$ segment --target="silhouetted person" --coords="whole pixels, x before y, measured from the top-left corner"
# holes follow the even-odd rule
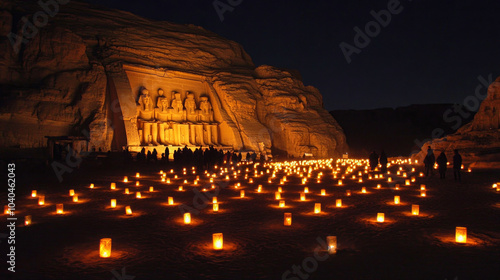
[[[369,162],[371,169],[372,170],[373,170],[377,167],[378,163],[378,158],[379,158],[378,154],[374,151],[370,154],[369,158]]]
[[[445,177],[447,166],[447,158],[444,152],[444,151],[440,153],[440,154],[436,160],[436,161],[438,165],[438,170],[440,175],[440,179],[445,179]]]
[[[158,158],[158,153],[156,149],[157,148],[154,148],[152,154],[152,160],[156,162],[157,162]]]
[[[435,163],[435,157],[433,151],[429,145],[428,147],[427,154],[424,160],[425,170],[425,176],[433,175],[433,171],[432,170]]]
[[[454,177],[455,181],[461,181],[461,172],[462,158],[457,149],[454,150],[453,163],[453,167]]]
[[[165,161],[168,165],[169,159],[169,151],[168,147],[166,147],[164,152],[165,156]]]
[[[381,170],[384,174],[387,170],[387,167],[388,161],[387,157],[385,153],[386,152],[382,150],[380,157]]]

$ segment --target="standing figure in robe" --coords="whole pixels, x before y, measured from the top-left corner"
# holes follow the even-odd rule
[[[151,144],[158,145],[157,140],[157,136],[158,132],[157,125],[155,121],[155,116],[153,106],[153,102],[149,94],[149,90],[145,88],[142,90],[138,100],[137,111],[140,138],[142,143],[147,145]]]

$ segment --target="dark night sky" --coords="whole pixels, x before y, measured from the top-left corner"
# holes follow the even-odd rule
[[[342,41],[353,45],[355,33],[353,28],[357,26],[363,29],[373,18],[369,11],[386,9],[390,0],[378,0],[362,1],[352,0],[330,1],[241,0],[219,0],[224,3],[241,3],[231,12],[224,12],[224,22],[220,20],[211,0],[201,1],[142,0],[138,1],[112,0],[84,0],[87,2],[128,11],[146,18],[198,25],[240,43],[252,58],[256,66],[264,64],[299,70],[306,85],[313,85],[321,91],[326,109],[364,109],[405,106],[412,104],[441,103],[463,103],[464,98],[474,93],[475,88],[479,85],[478,76],[488,77],[491,73],[494,79],[500,75],[500,1],[444,0],[399,0],[403,9],[399,14],[393,15],[389,24],[381,30],[359,54],[352,54],[352,63],[348,64],[339,46]]]

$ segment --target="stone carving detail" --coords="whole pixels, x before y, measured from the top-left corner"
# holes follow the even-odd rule
[[[148,91],[150,90],[143,88],[139,96],[137,108],[137,120],[139,137],[142,145],[173,145],[177,146],[182,145],[219,145],[219,124],[214,121],[214,115],[213,108],[207,96],[200,96],[199,108],[194,94],[190,92],[186,92],[186,98],[182,100],[181,93],[173,92],[171,101],[165,96],[163,90],[159,88],[156,103],[154,103]]]

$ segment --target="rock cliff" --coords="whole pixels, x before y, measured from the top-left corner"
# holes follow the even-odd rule
[[[338,156],[347,150],[344,133],[332,116],[323,107],[321,94],[314,87],[306,86],[290,71],[268,66],[255,67],[250,57],[239,44],[197,26],[151,21],[123,11],[94,8],[87,4],[64,0],[50,0],[51,6],[42,6],[37,1],[3,0],[0,4],[0,82],[2,101],[0,108],[1,147],[33,148],[46,146],[46,136],[89,136],[91,148],[107,150],[128,146],[137,148],[144,144],[146,128],[138,127],[136,109],[142,90],[147,88],[154,99],[163,97],[158,92],[166,91],[172,103],[174,93],[181,92],[183,100],[192,93],[198,105],[203,96],[207,97],[213,107],[214,121],[210,125],[218,129],[209,140],[200,140],[196,143],[210,143],[232,148],[298,156],[308,152],[318,157]],[[206,134],[208,125],[201,128]]]
[[[413,157],[416,159],[423,160],[428,146],[432,146],[437,156],[437,152],[445,151],[449,162],[452,162],[453,154],[453,149],[459,149],[465,163],[471,165],[471,167],[500,167],[500,76],[489,86],[486,98],[482,101],[478,111],[471,122],[463,126],[455,133],[442,138],[433,140],[424,144],[421,151]]]

